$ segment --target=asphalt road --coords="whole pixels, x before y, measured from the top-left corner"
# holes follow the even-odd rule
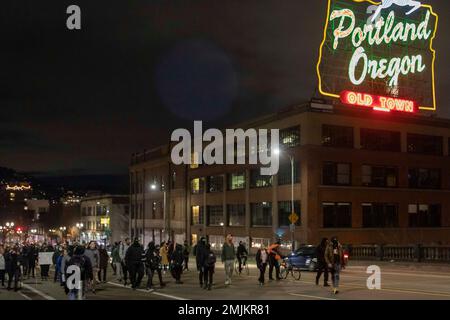
[[[379,300],[429,299],[450,300],[450,266],[423,265],[419,266],[409,265],[378,264],[381,269],[381,290],[368,290],[366,283],[369,276],[366,272],[367,266],[375,263],[353,263],[342,271],[340,291],[337,295],[332,294],[331,289],[315,285],[315,274],[310,272],[302,272],[302,277],[298,282],[292,278],[280,281],[267,281],[265,286],[260,287],[257,283],[258,273],[254,265],[250,265],[250,275],[246,276],[235,275],[232,284],[228,286],[224,286],[224,271],[221,262],[216,264],[215,283],[212,292],[201,289],[198,283],[198,275],[196,271],[185,272],[182,277],[183,284],[176,284],[168,273],[164,276],[167,286],[162,289],[157,289],[153,292],[147,292],[145,288],[146,276],[140,289],[134,290],[115,281],[109,269],[108,283],[98,284],[96,294],[90,292],[86,295],[88,300],[159,300],[163,299],[190,300],[201,300],[205,299],[216,300],[270,300],[274,299],[287,300],[358,300],[362,299]],[[22,289],[16,292],[0,288],[0,300],[67,300],[62,287],[52,281],[42,281],[38,278],[25,280]]]

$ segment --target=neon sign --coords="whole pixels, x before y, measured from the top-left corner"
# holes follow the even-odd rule
[[[10,186],[8,183],[6,186],[6,190],[20,191],[31,190],[31,186],[27,185],[16,185]]]
[[[340,94],[341,102],[345,104],[363,107],[372,108],[373,110],[380,111],[388,112],[393,111],[409,113],[414,113],[416,109],[416,103],[413,101],[404,99],[389,97],[372,95],[370,94],[351,91],[345,91]]]
[[[319,81],[319,91],[323,95],[339,99],[342,91],[367,92],[375,96],[390,97],[400,101],[399,97],[409,97],[411,101],[416,101],[417,109],[428,110],[436,110],[435,81],[435,52],[432,45],[437,30],[438,18],[431,6],[422,4],[418,1],[408,0],[384,0],[380,2],[375,2],[371,0],[328,0],[328,8],[323,40],[320,49],[317,70]]]

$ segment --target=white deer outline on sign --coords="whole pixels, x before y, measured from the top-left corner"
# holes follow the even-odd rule
[[[381,4],[377,5],[372,5],[368,7],[367,12],[368,13],[372,13],[374,10],[375,12],[369,19],[369,20],[372,24],[376,19],[380,17],[381,13],[382,10],[385,9],[389,8],[394,5],[401,6],[401,7],[408,6],[412,7],[412,9],[407,12],[406,11],[406,15],[409,15],[420,8],[421,6],[421,2],[413,0],[382,0]]]

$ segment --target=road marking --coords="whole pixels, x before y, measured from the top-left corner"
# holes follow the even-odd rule
[[[142,292],[156,295],[161,296],[172,299],[177,300],[190,300],[185,298],[184,298],[162,293],[156,292],[150,292],[144,289],[136,289],[136,291],[138,291]],[[115,283],[110,281],[108,283],[115,286],[132,290],[132,288],[127,286],[123,286],[122,284]]]
[[[295,293],[287,293],[290,295],[302,297],[318,299],[323,300],[338,300],[338,299],[322,297],[319,296],[307,295]]]
[[[18,292],[21,296],[28,300],[32,300],[32,298],[26,295],[21,292]]]
[[[41,296],[47,300],[56,300],[56,299],[36,289],[24,283],[23,282],[23,287]]]

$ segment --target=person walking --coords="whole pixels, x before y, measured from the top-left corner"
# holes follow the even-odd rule
[[[123,275],[122,270],[122,265],[120,256],[119,252],[120,250],[121,242],[117,242],[119,243],[116,243],[112,250],[111,254],[112,260],[112,264],[115,265],[115,274],[117,281],[121,282],[122,280]]]
[[[328,273],[328,266],[326,261],[325,260],[325,252],[329,242],[327,238],[323,238],[320,244],[316,247],[317,263],[316,285],[319,285],[319,281],[322,274],[323,272],[324,276],[324,287],[328,287],[329,286],[328,281],[329,274]]]
[[[162,262],[164,273],[165,273],[168,267],[169,263],[168,252],[168,248],[166,242],[162,242],[161,245],[160,251],[160,255],[162,259],[161,264]]]
[[[109,256],[107,251],[104,246],[105,245],[101,245],[100,249],[98,250],[99,252],[99,265],[98,278],[100,282],[106,283],[107,269],[109,260]]]
[[[86,290],[88,281],[93,278],[93,271],[91,262],[89,258],[85,254],[86,249],[82,246],[77,246],[74,250],[72,256],[67,263],[65,270],[65,276],[66,282],[72,274],[67,272],[69,266],[77,266],[80,271],[80,287],[74,285],[74,289],[69,290],[67,289],[69,300],[76,300],[78,295],[81,299],[85,299]]]
[[[238,246],[236,255],[238,262],[238,269],[239,275],[241,274],[242,270],[242,265],[246,266],[245,265],[247,262],[248,251],[247,250],[244,243],[241,241],[240,241]]]
[[[269,256],[269,280],[273,280],[273,269],[275,269],[276,280],[278,281],[281,280],[280,273],[280,263],[282,258],[280,253],[279,251],[281,244],[281,240],[276,240],[278,241],[269,246],[268,251],[267,249]]]
[[[48,280],[49,276],[49,274],[50,264],[40,264],[41,272],[41,279],[45,281]],[[40,252],[45,253],[55,252],[52,246],[45,243],[42,245]]]
[[[93,276],[88,279],[89,280],[90,288],[92,291],[92,293],[95,293],[96,291],[97,278],[99,269],[99,265],[100,261],[99,252],[97,248],[97,243],[94,241],[90,241],[86,250],[84,250],[84,254],[90,261],[92,268],[92,272],[91,276]]]
[[[28,270],[28,275],[32,277],[33,278],[35,278],[35,274],[36,262],[38,258],[38,251],[35,244],[31,244],[31,245],[28,251],[28,261],[29,265]]]
[[[264,285],[265,281],[265,274],[267,266],[269,259],[269,255],[266,248],[265,248],[263,244],[260,249],[257,252],[256,256],[256,260],[257,268],[259,269],[260,273],[258,281],[261,286]]]
[[[194,250],[194,254],[196,258],[196,262],[197,270],[199,274],[199,283],[201,288],[203,288],[204,274],[204,266],[203,266],[206,254],[206,246],[207,242],[205,237],[201,237],[200,241],[195,245]]]
[[[147,284],[147,290],[153,291],[153,277],[156,271],[158,275],[160,286],[162,289],[165,285],[162,279],[162,273],[161,271],[162,267],[161,262],[161,258],[159,254],[159,248],[154,245],[156,244],[152,241],[148,244],[148,248],[145,252],[145,262],[147,277],[148,277]]]
[[[224,263],[226,279],[225,280],[225,285],[231,285],[232,278],[233,272],[233,267],[236,254],[235,252],[235,248],[233,242],[233,238],[231,234],[226,235],[226,240],[222,248],[222,252],[221,257],[222,263]]]
[[[130,274],[130,280],[133,291],[134,290],[139,287],[143,277],[144,273],[144,266],[142,261],[144,252],[138,238],[135,238],[132,245],[128,249],[125,256],[125,261]]]
[[[22,276],[25,277],[23,278],[28,277],[29,267],[28,255],[29,247],[26,243],[21,249],[20,254],[20,264],[22,271]]]
[[[20,268],[19,263],[19,248],[15,247],[7,251],[5,255],[5,268],[8,275],[8,283],[7,290],[12,290],[11,286],[13,279],[14,281],[14,291],[18,291],[18,285]]]
[[[189,258],[191,250],[190,244],[189,246],[187,239],[186,241],[185,239],[183,247],[184,265],[183,270],[189,271]]]
[[[331,241],[328,245],[325,251],[325,260],[331,273],[333,286],[333,293],[336,294],[339,292],[340,273],[341,269],[344,264],[343,259],[343,251],[342,247],[337,238],[338,237],[333,237]]]
[[[3,246],[0,246],[0,278],[1,286],[4,287],[5,287],[5,277],[6,269],[5,258],[4,256],[5,252]]]
[[[173,249],[170,251],[172,252],[170,256],[170,268],[172,276],[176,279],[176,284],[184,284],[181,280],[181,276],[183,269],[183,264],[184,258],[183,253],[183,249],[181,245],[174,242],[172,245]]]
[[[211,249],[210,243],[209,245],[208,243],[205,248],[205,257],[203,265],[204,271],[203,270],[204,278],[204,284],[203,289],[211,290],[212,288],[213,280],[213,276],[215,271],[216,257],[214,253]]]
[[[119,255],[121,261],[122,273],[124,284],[124,286],[126,286],[129,273],[128,267],[126,262],[125,259],[126,254],[131,244],[131,242],[130,238],[126,238],[124,242],[120,244]]]

